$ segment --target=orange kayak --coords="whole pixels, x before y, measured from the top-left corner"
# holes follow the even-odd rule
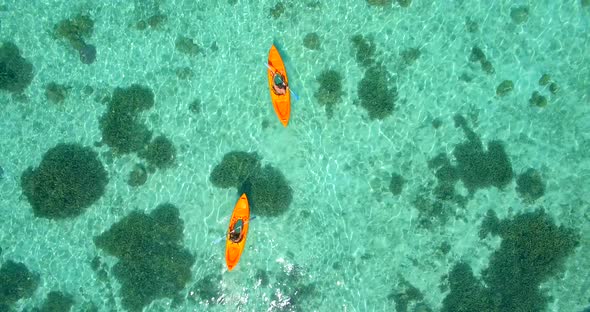
[[[246,195],[244,192],[238,200],[234,208],[229,225],[226,238],[226,252],[225,256],[228,269],[230,272],[238,263],[241,255],[245,246],[248,231],[250,215],[250,206]]]
[[[275,73],[280,73],[284,79],[285,84],[288,86],[288,80],[286,70],[282,59],[274,44],[273,44],[269,52],[268,61],[268,68],[267,72],[269,84],[270,94],[273,106],[278,118],[285,128],[289,121],[291,109],[290,98],[290,92],[288,91],[283,94],[277,94],[273,88],[273,81]]]

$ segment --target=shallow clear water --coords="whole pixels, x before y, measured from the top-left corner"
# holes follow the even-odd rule
[[[74,311],[85,311],[94,306],[100,311],[122,310],[118,281],[110,271],[118,259],[97,248],[92,240],[134,210],[148,213],[167,201],[178,207],[184,227],[182,244],[195,258],[190,281],[180,293],[179,311],[439,311],[449,293],[448,273],[460,260],[468,264],[479,280],[503,242],[501,236],[478,236],[487,210],[493,210],[502,221],[542,208],[552,221],[574,232],[578,242],[556,271],[541,280],[541,290],[550,298],[545,306],[548,311],[581,311],[590,304],[589,264],[590,206],[587,193],[590,175],[590,8],[581,1],[518,3],[511,1],[414,1],[406,8],[396,2],[382,7],[368,5],[366,1],[284,1],[282,9],[275,1],[150,1],[54,1],[4,1],[0,8],[0,38],[14,43],[33,66],[34,78],[22,92],[0,91],[0,167],[0,231],[1,262],[18,261],[41,278],[33,295],[13,304],[18,311],[40,306],[49,292],[56,289],[74,297]],[[36,217],[21,188],[21,176],[28,167],[38,167],[46,151],[62,142],[77,143],[95,149],[110,178],[103,196],[78,217],[57,221]],[[216,188],[208,178],[213,169],[229,151],[257,152],[263,162],[281,171],[292,189],[293,199],[287,211],[277,216],[259,215],[250,225],[246,248],[238,266],[229,273],[225,267],[223,243],[211,244],[223,236],[238,194],[235,189]],[[127,184],[128,174],[141,159],[134,153],[116,156],[107,145],[96,145],[102,138],[99,121],[108,107],[102,99],[134,83],[149,87],[155,95],[155,106],[141,115],[141,120],[156,135],[166,135],[178,150],[174,167],[150,173],[146,183],[134,189]],[[499,187],[488,181],[474,192],[464,178],[454,182],[454,195],[437,193],[436,166],[428,165],[443,152],[454,167],[461,167],[455,147],[467,142],[479,142],[486,151],[490,142],[501,141],[514,176]],[[287,67],[289,84],[301,99],[293,101],[289,127],[282,128],[271,106],[265,64],[272,42],[279,46]],[[386,70],[386,88],[398,90],[392,114],[382,119],[370,118],[358,93],[361,80],[372,65]],[[54,36],[55,24],[81,14],[91,16],[95,30],[83,40],[96,46],[96,61],[84,65],[74,44]],[[318,99],[320,74],[331,68],[342,76],[342,97],[329,117]],[[518,191],[518,177],[530,168],[537,170],[546,188],[542,197],[527,202]],[[361,35],[375,46],[368,66],[357,58],[353,36]],[[45,87],[52,81],[67,87],[67,96],[60,104],[49,101]],[[108,269],[107,279],[99,279],[90,262],[98,255]],[[389,190],[393,173],[400,174],[405,182],[397,196]],[[169,310],[171,298],[153,301],[145,311]],[[308,33],[319,35],[319,50],[310,49],[303,44]],[[192,39],[199,48],[185,50],[175,45],[181,37]],[[512,89],[501,97],[496,90],[504,80],[512,80]],[[474,60],[474,46],[482,50],[486,58]],[[493,175],[495,171],[466,171],[468,175]],[[457,127],[457,115],[465,117],[466,128]],[[551,75],[547,85],[539,84],[543,74]],[[201,103],[197,113],[190,106],[197,98]],[[205,287],[214,298],[196,294]]]

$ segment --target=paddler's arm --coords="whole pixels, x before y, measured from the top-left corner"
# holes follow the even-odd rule
[[[299,100],[299,96],[289,87],[288,83],[289,82],[283,81],[287,90],[295,97],[295,100]],[[266,66],[272,73],[274,76],[276,73],[276,71],[269,65],[271,64],[265,63]]]
[[[255,216],[252,217],[247,221],[243,223],[246,224],[250,222],[250,221],[255,219],[257,217]],[[228,233],[234,233],[236,230],[241,228],[241,226],[236,228],[235,228],[231,231]]]
[[[218,244],[220,242],[225,238],[227,238],[227,234],[228,235],[236,230],[236,229],[231,230],[233,231],[228,231],[224,236],[217,239],[212,242],[212,245]],[[244,223],[247,223],[255,219],[256,217],[257,216],[252,216],[249,220]]]

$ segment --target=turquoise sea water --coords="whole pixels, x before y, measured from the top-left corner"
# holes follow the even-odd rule
[[[590,241],[590,6],[587,1],[414,1],[406,8],[396,2],[374,7],[363,1],[186,1],[13,1],[0,2],[0,35],[4,49],[11,41],[33,68],[33,80],[22,91],[0,90],[0,253],[1,308],[27,312],[42,305],[50,291],[59,291],[73,298],[73,311],[123,311],[121,283],[113,270],[119,259],[96,246],[93,239],[136,210],[147,214],[165,202],[176,206],[184,226],[181,244],[194,258],[189,280],[175,298],[158,299],[145,306],[145,311],[451,311],[470,306],[468,310],[525,311],[581,311],[590,306]],[[35,216],[20,181],[28,167],[38,168],[46,152],[61,143],[76,143],[94,150],[110,178],[102,196],[77,217],[55,220]],[[208,177],[230,151],[257,152],[263,166],[269,165],[282,173],[292,192],[292,203],[278,215],[255,214],[240,264],[229,273],[224,262],[224,245],[211,243],[223,236],[238,194],[235,188],[217,188]],[[130,171],[144,160],[134,153],[120,155],[104,144],[100,124],[113,90],[138,84],[153,90],[155,105],[137,118],[157,136],[164,135],[177,148],[173,167],[151,171],[144,186],[130,187],[127,182]],[[264,64],[273,41],[279,46],[288,70],[290,84],[301,99],[293,101],[290,125],[283,129],[272,110]],[[94,21],[93,33],[82,36],[85,43],[96,45],[96,59],[91,65],[82,63],[74,41],[55,37],[56,24],[83,15]],[[332,69],[342,76],[342,95],[329,117],[318,99],[320,73]],[[23,284],[4,276],[8,263],[23,263],[38,286],[18,301],[6,299]],[[393,112],[383,118],[371,118],[361,98],[379,99],[380,81],[386,84],[386,98],[394,98]],[[47,99],[46,86],[52,82],[65,86],[65,99],[57,104]],[[357,57],[356,34],[375,49],[367,64]],[[1,53],[0,84],[14,78],[5,52]],[[359,87],[366,72],[385,72],[385,81],[370,76],[369,92]],[[320,49],[310,49],[303,44],[308,33],[317,33]],[[185,53],[176,44],[181,37],[194,41],[193,53]],[[545,194],[533,200],[522,193],[528,184],[535,192],[543,185]],[[400,194],[389,190],[393,175],[404,177]],[[504,80],[512,80],[512,90],[501,96],[495,91]],[[533,183],[522,182],[529,168]],[[471,268],[474,278],[465,273],[464,264]],[[190,103],[201,101],[197,112]],[[155,279],[148,284],[164,287]],[[539,84],[548,73],[547,85]],[[99,261],[102,272],[91,264]]]

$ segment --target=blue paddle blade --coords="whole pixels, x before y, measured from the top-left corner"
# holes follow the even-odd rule
[[[297,102],[299,100],[299,96],[290,88],[292,87],[288,87],[289,90],[294,97]]]
[[[212,245],[215,245],[221,242],[225,237],[224,235],[223,237],[221,237],[217,239],[212,242]]]

